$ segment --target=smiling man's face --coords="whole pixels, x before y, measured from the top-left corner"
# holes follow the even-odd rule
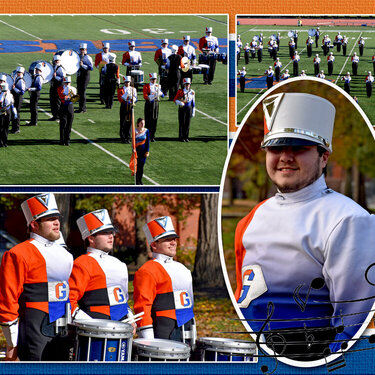
[[[327,151],[320,156],[316,146],[276,146],[272,147],[266,147],[266,166],[268,175],[282,193],[287,193],[297,191],[311,184],[320,177],[327,163],[329,152]]]

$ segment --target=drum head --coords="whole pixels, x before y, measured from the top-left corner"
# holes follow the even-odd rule
[[[137,348],[138,354],[142,354],[143,356],[155,358],[177,358],[184,359],[190,357],[190,349],[189,345],[179,342],[171,340],[157,339],[149,339],[139,338],[133,340],[133,347]]]
[[[140,70],[131,70],[130,73],[131,76],[142,76],[144,75],[144,71]]]
[[[32,81],[32,77],[30,73],[26,71],[25,70],[23,78],[25,82],[26,86],[26,88],[27,90],[30,86],[31,88]],[[11,75],[14,82],[16,81],[17,76],[17,72],[18,71],[14,70]]]
[[[71,75],[75,74],[78,70],[80,66],[80,58],[77,52],[73,50],[65,50],[61,55],[61,64],[65,70],[67,75]]]
[[[294,32],[293,31],[289,31],[288,33],[288,37],[292,38],[293,36],[294,38]]]
[[[8,85],[10,91],[12,89],[13,83],[14,81],[11,75],[7,74],[8,73],[1,72],[0,74],[3,75],[7,76],[6,77],[6,81]]]
[[[256,350],[256,343],[250,341],[222,338],[208,337],[198,338],[197,343],[204,348],[219,352],[227,353],[244,354],[254,354]]]
[[[200,67],[202,69],[209,69],[209,65],[205,64],[199,64],[198,67]]]
[[[316,30],[314,29],[309,29],[308,31],[308,35],[311,36],[315,36],[316,32]]]
[[[104,319],[94,319],[88,320],[77,320],[73,322],[73,325],[77,327],[78,335],[85,336],[104,338],[131,338],[133,335],[133,328],[130,324],[117,321],[108,320]]]

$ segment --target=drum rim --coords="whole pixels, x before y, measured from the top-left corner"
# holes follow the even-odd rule
[[[232,339],[225,338],[205,337],[197,339],[197,345],[202,344],[204,350],[208,350],[213,351],[226,353],[241,354],[254,354],[254,350],[256,349],[256,343],[251,341]]]
[[[93,319],[91,320],[85,319],[83,320],[76,320],[71,324],[77,328],[77,333],[82,333],[82,335],[92,336],[96,334],[100,334],[107,333],[113,335],[120,335],[124,334],[131,335],[132,338],[133,332],[133,328],[130,324],[117,321],[102,319]]]
[[[190,346],[184,343],[172,340],[156,339],[152,339],[138,338],[133,340],[133,344],[132,345],[138,349],[147,349],[151,353],[174,354],[187,355],[189,356],[191,351]],[[162,343],[171,343],[171,345],[180,345],[175,347],[172,346],[164,347],[157,346],[157,343],[161,344]],[[155,345],[148,345],[143,342],[145,341],[150,342]],[[158,358],[160,357],[155,357]]]

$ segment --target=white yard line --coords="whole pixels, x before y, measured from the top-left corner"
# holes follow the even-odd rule
[[[228,124],[211,116],[197,109],[196,108],[196,112],[197,112],[203,115],[208,118],[220,123],[221,124],[225,125],[226,127]]]
[[[6,22],[2,20],[0,20],[1,23],[5,24],[5,25],[15,29],[23,33],[25,33],[25,34],[37,39],[42,40],[42,38],[36,36],[21,29]]]

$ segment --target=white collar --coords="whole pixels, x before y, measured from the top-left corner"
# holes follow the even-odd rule
[[[173,257],[158,253],[152,252],[153,259],[155,259],[165,263],[171,262],[173,261]]]
[[[102,258],[108,255],[109,255],[109,253],[95,248],[89,247],[87,249],[87,253],[91,253],[99,256]]]
[[[33,232],[30,233],[30,238],[35,240],[39,242],[45,246],[47,247],[52,246],[55,244],[55,241],[51,241]]]

